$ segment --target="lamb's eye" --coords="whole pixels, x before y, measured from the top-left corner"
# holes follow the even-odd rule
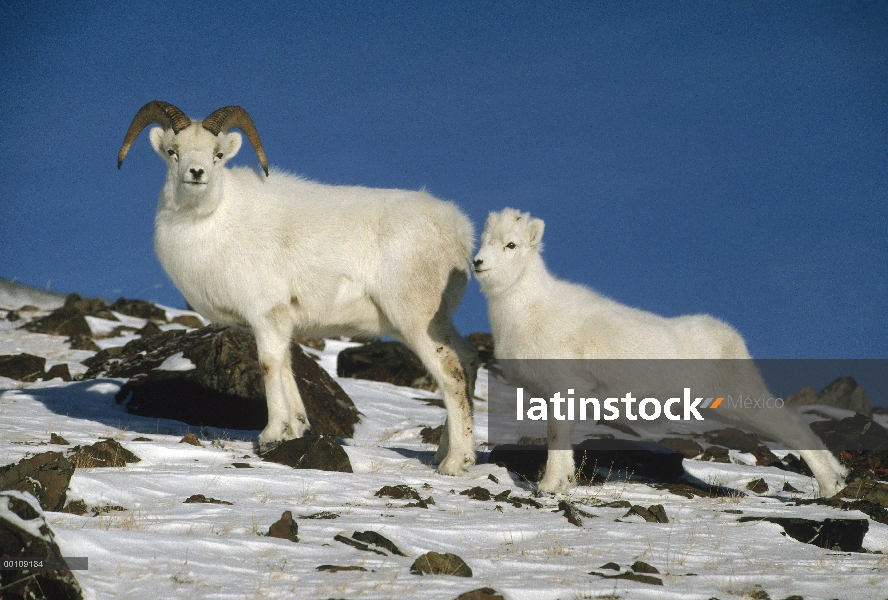
[[[223,158],[223,153],[219,152],[215,154],[216,158],[220,160]]]
[[[168,149],[168,155],[171,156],[171,157],[176,155],[177,154],[175,150],[172,149]]]
[[[505,247],[509,249],[514,249],[516,248],[516,244],[513,242],[509,242]]]

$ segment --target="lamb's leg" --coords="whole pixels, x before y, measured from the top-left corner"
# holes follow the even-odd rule
[[[548,422],[548,447],[547,460],[544,475],[537,487],[538,492],[549,493],[567,493],[569,489],[575,482],[575,464],[573,452],[570,440],[570,434],[571,426],[569,421],[562,421],[551,419]]]
[[[269,417],[268,424],[259,436],[259,449],[261,453],[274,447],[284,440],[301,437],[308,428],[308,421],[302,401],[292,373],[290,349],[290,329],[286,325],[269,318],[259,327],[254,327],[260,364],[262,369]]]

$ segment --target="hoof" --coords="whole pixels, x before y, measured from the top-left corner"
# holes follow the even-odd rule
[[[461,475],[467,467],[469,467],[475,464],[475,460],[474,451],[470,455],[468,454],[461,457],[457,456],[449,456],[442,460],[437,468],[437,472],[441,474],[454,476]]]
[[[545,476],[539,483],[537,487],[537,492],[541,494],[566,494],[569,490],[571,484],[569,480],[556,478],[548,479]]]

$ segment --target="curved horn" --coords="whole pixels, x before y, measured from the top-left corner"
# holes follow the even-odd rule
[[[253,146],[267,177],[269,173],[267,161],[258,133],[252,120],[246,110],[239,106],[226,106],[215,111],[203,120],[202,125],[205,129],[216,135],[234,128],[241,129]]]
[[[180,109],[168,103],[155,100],[144,105],[136,114],[127,132],[118,156],[118,168],[119,170],[130,148],[143,129],[153,123],[157,123],[166,129],[172,128],[175,134],[187,127],[193,122]]]

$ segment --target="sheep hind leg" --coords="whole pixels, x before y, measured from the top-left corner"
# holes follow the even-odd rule
[[[260,453],[271,450],[285,440],[301,437],[308,428],[308,421],[302,401],[292,373],[289,332],[280,332],[277,328],[271,327],[263,331],[255,329],[259,359],[263,374],[268,412],[268,424],[259,435],[258,444]]]
[[[469,344],[448,324],[446,334],[434,337],[423,334],[416,339],[406,340],[438,384],[442,394],[447,415],[444,432],[435,459],[439,462],[438,473],[450,475],[460,475],[466,467],[475,464],[472,406],[470,387],[474,385],[477,368],[477,356]]]

